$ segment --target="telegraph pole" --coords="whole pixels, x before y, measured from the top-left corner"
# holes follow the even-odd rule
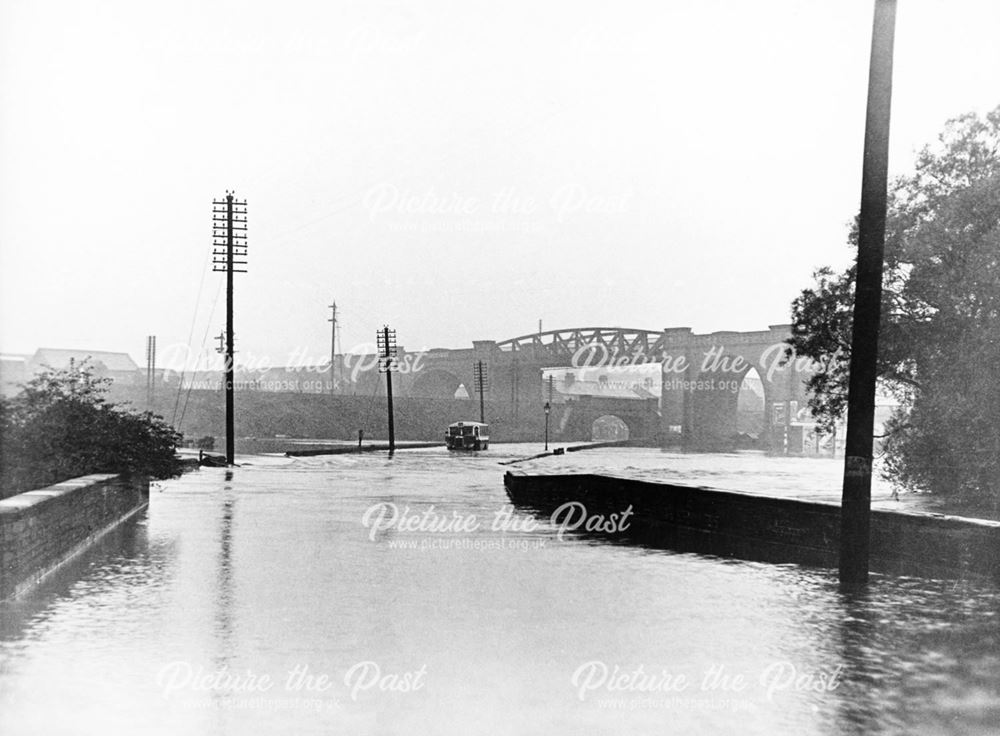
[[[247,248],[246,237],[246,201],[238,202],[232,193],[227,190],[225,200],[213,200],[213,271],[226,273],[227,299],[225,361],[226,421],[226,462],[233,466],[235,453],[234,410],[234,354],[233,273],[246,273],[245,269],[237,268],[246,265]]]
[[[857,268],[849,380],[848,413],[841,521],[839,575],[841,587],[856,587],[867,583],[869,568],[870,514],[875,396],[887,202],[888,151],[896,0],[875,0],[865,131]]]
[[[330,392],[332,396],[335,392],[335,378],[334,369],[336,358],[337,313],[337,306],[335,300],[329,307],[332,311],[332,316],[328,321],[332,323],[331,344],[330,382]]]
[[[156,353],[156,336],[147,336],[146,350],[147,370],[147,410],[152,410],[154,395],[155,375]]]
[[[483,360],[478,360],[474,365],[474,384],[476,389],[479,393],[480,413],[480,422],[485,424],[484,401],[484,392],[488,387],[488,382],[487,367]]]
[[[391,330],[386,326],[377,331],[377,343],[379,354],[379,370],[386,374],[389,446],[389,452],[393,455],[395,448],[393,400],[391,374],[396,369],[395,360],[397,351],[395,330]]]

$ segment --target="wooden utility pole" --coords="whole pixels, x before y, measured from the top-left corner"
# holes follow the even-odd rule
[[[858,251],[849,382],[848,412],[842,505],[839,571],[841,586],[856,587],[868,581],[871,487],[876,377],[887,203],[888,153],[896,0],[875,0],[866,118]]]
[[[484,401],[484,393],[487,387],[488,383],[487,367],[483,360],[478,360],[474,365],[474,385],[479,394],[480,412],[480,422],[485,424]]]
[[[335,376],[336,347],[337,325],[337,306],[335,300],[329,307],[332,311],[332,316],[328,321],[332,323],[331,344],[330,381],[330,392],[332,396],[335,392],[335,387],[336,383]]]
[[[235,449],[234,412],[234,303],[233,274],[247,272],[237,267],[246,265],[247,246],[246,239],[246,201],[240,202],[234,199],[234,193],[227,191],[225,200],[213,200],[213,271],[226,272],[227,300],[225,361],[226,427],[226,460],[229,465],[234,464]]]
[[[391,330],[385,325],[381,330],[377,331],[377,344],[379,352],[379,371],[385,373],[386,377],[388,421],[389,449],[390,454],[394,454],[395,446],[393,400],[391,375],[395,367],[395,359],[397,351],[395,330]]]

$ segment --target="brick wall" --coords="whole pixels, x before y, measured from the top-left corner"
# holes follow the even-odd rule
[[[128,479],[112,474],[95,474],[72,479],[55,485],[13,496],[0,501],[0,600],[18,596],[29,590],[45,576],[93,543],[99,537],[148,504],[149,479]]]

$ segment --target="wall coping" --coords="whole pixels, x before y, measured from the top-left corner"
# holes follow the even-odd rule
[[[21,515],[27,510],[50,501],[108,481],[117,478],[119,474],[92,474],[74,478],[46,487],[29,491],[0,500],[0,515]]]
[[[810,507],[819,507],[839,511],[841,502],[822,499],[812,499],[794,496],[781,496],[744,490],[724,489],[646,478],[638,478],[621,473],[609,472],[550,472],[515,469],[506,471],[506,475],[533,478],[541,477],[552,478],[590,478],[623,481],[633,484],[651,486],[667,490],[675,488],[691,491],[707,492],[719,496],[731,496],[760,499],[789,506]],[[917,522],[947,525],[954,524],[1000,530],[1000,521],[932,512],[906,509],[881,509],[871,508],[870,516],[885,519],[903,518]]]

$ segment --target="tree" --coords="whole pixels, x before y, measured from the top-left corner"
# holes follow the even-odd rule
[[[948,122],[935,147],[925,147],[917,158],[914,173],[896,180],[891,187],[888,210],[878,369],[881,382],[901,400],[901,408],[888,423],[883,443],[891,476],[906,486],[947,494],[961,500],[978,501],[1000,494],[1000,207],[1000,105],[984,117],[969,113]],[[810,381],[812,413],[828,427],[843,414],[846,404],[854,282],[854,266],[839,275],[826,267],[815,272],[815,286],[802,291],[792,304],[793,327],[789,350],[818,360],[820,368]],[[857,249],[856,224],[848,240]]]
[[[180,435],[159,416],[108,403],[105,398],[111,379],[96,377],[91,366],[83,364],[60,370],[48,369],[31,380],[17,397],[0,401],[0,479],[4,495],[10,495],[91,473],[117,473],[163,478],[178,476],[181,466],[176,457],[176,446]]]

